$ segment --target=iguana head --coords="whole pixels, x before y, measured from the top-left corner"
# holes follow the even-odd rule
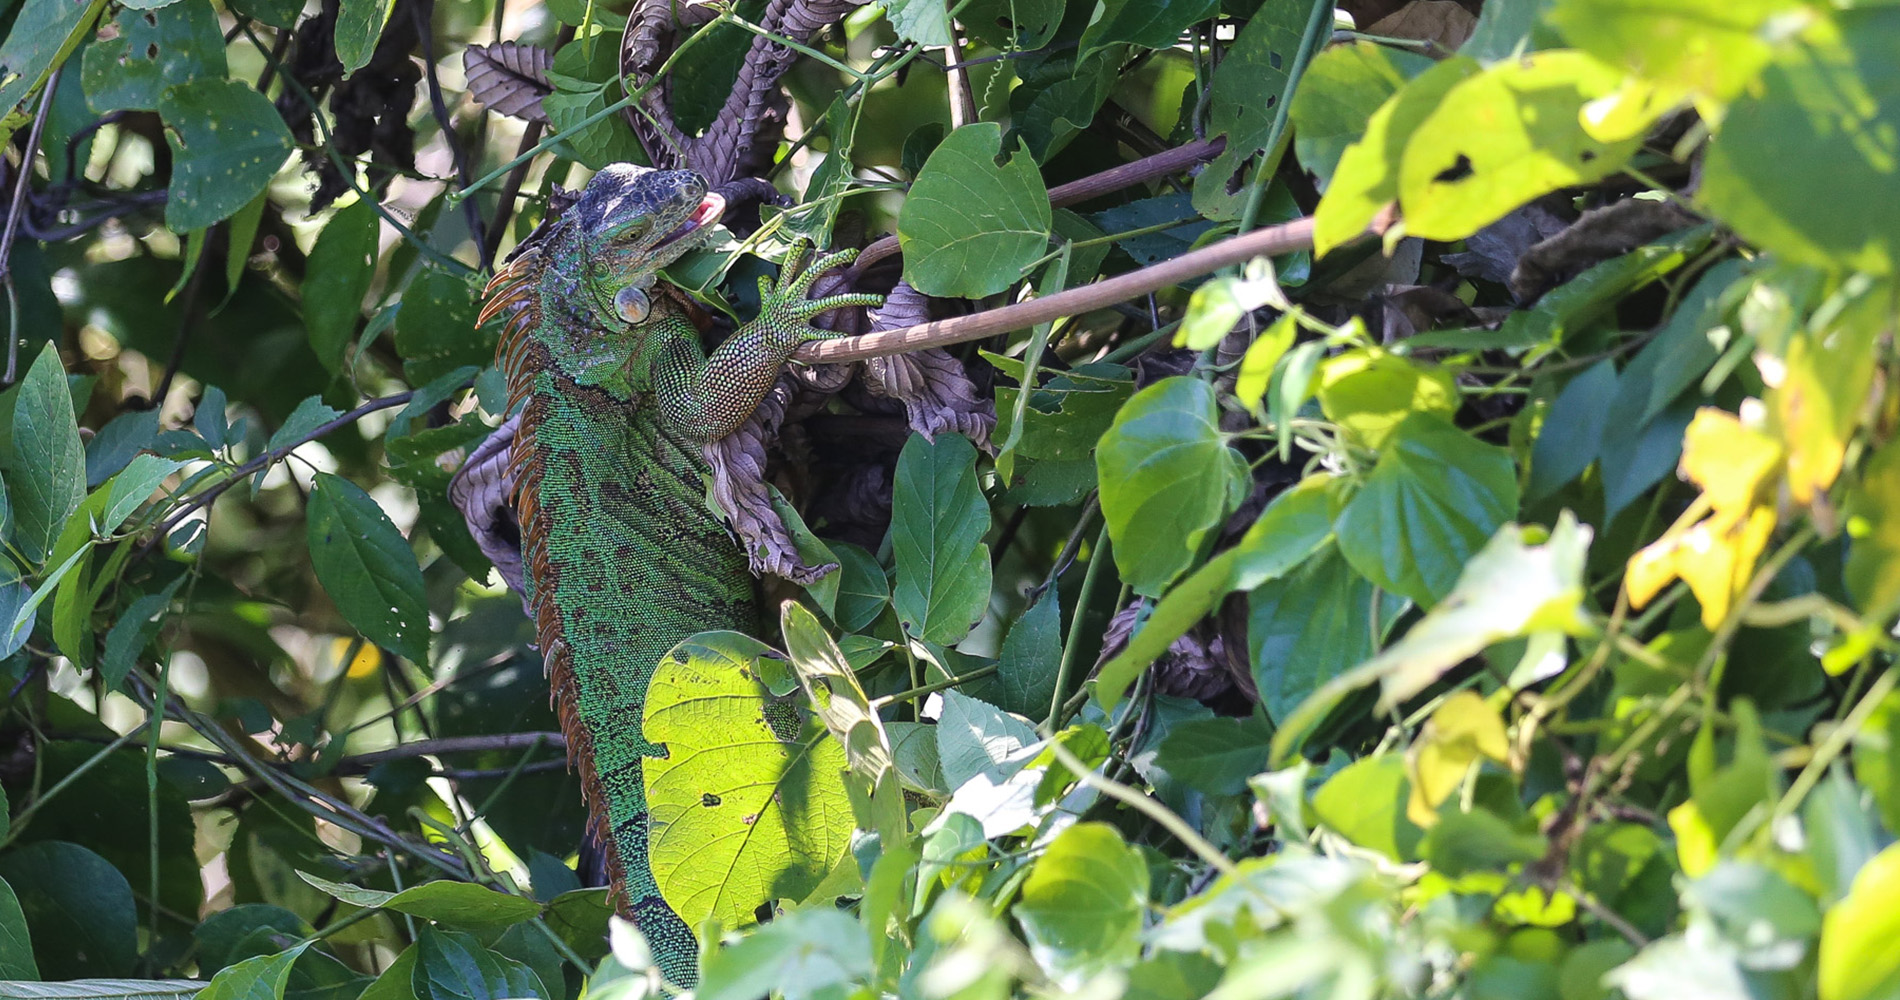
[[[571,246],[581,253],[594,292],[631,322],[624,299],[616,304],[614,295],[629,286],[644,289],[652,284],[656,272],[705,239],[726,205],[723,197],[709,192],[705,179],[688,170],[658,170],[627,164],[612,164],[595,175],[561,220],[569,226]]]
[[[600,171],[542,235],[524,241],[524,250],[491,280],[481,321],[516,311],[501,345],[504,364],[513,369],[523,357],[519,349],[531,335],[548,349],[552,364],[583,384],[609,384],[623,380],[643,338],[637,334],[652,308],[649,293],[659,270],[705,239],[726,205],[698,174],[685,170],[660,170],[628,164],[613,164]],[[608,331],[631,327],[635,336],[616,336]],[[543,289],[553,312],[541,314]]]

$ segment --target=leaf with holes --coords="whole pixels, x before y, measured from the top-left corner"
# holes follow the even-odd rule
[[[1618,172],[1642,141],[1640,136],[1616,143],[1600,143],[1583,129],[1578,118],[1585,104],[1612,91],[1622,79],[1618,72],[1579,52],[1546,51],[1496,65],[1451,87],[1411,134],[1399,166],[1398,189],[1408,235],[1444,240],[1463,239],[1535,197],[1566,187],[1591,182]]]
[[[643,761],[647,787],[651,868],[664,899],[690,927],[714,916],[729,928],[752,924],[759,904],[779,899],[801,899],[818,886],[844,856],[854,826],[852,807],[841,776],[847,766],[844,750],[822,727],[810,724],[789,700],[773,696],[762,679],[760,662],[768,647],[736,632],[714,632],[692,637],[661,660],[647,689],[644,725],[646,739],[666,747],[666,755]]]
[[[178,233],[205,228],[243,209],[267,185],[292,150],[292,140],[283,120],[269,99],[250,86],[229,79],[203,79],[166,88],[158,106],[174,161],[165,218],[167,227]]]
[[[114,20],[118,36],[89,45],[84,52],[81,77],[88,107],[98,114],[122,109],[157,110],[162,93],[168,86],[200,79],[220,79],[228,74],[224,43],[216,12],[207,0],[182,0],[153,10],[123,10]]]

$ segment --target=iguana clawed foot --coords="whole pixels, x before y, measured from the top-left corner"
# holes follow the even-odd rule
[[[868,293],[848,293],[813,299],[807,297],[818,278],[828,271],[849,264],[859,254],[857,249],[848,249],[825,255],[805,267],[807,251],[802,243],[785,259],[778,282],[762,277],[759,282],[761,306],[758,320],[768,332],[767,345],[773,349],[789,351],[808,341],[841,336],[833,332],[814,328],[810,321],[829,310],[852,307],[876,308],[883,304],[884,296]]]

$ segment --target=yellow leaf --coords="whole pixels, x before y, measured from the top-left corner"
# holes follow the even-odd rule
[[[1737,520],[1751,507],[1772,498],[1772,488],[1783,457],[1781,445],[1770,435],[1745,426],[1737,416],[1718,409],[1706,407],[1699,409],[1685,433],[1681,470],[1686,477],[1700,485],[1717,513]]]
[[[1412,785],[1406,814],[1418,826],[1430,828],[1437,820],[1436,810],[1455,791],[1480,755],[1502,763],[1508,759],[1509,743],[1502,718],[1477,694],[1467,690],[1451,694],[1428,721],[1408,760]]]
[[[347,676],[352,679],[359,679],[371,676],[382,666],[381,652],[374,644],[362,642],[347,667]],[[342,637],[332,639],[330,654],[334,662],[340,662],[344,656],[349,655],[350,648],[357,641]]]
[[[1676,836],[1678,857],[1683,873],[1691,879],[1698,878],[1713,867],[1717,858],[1717,846],[1712,829],[1692,800],[1686,801],[1669,812],[1667,818],[1669,825]]]
[[[1712,631],[1719,626],[1746,585],[1775,525],[1776,518],[1772,510],[1764,507],[1752,510],[1739,523],[1725,524],[1720,516],[1713,516],[1692,528],[1676,551],[1676,570],[1701,603],[1701,621]]]
[[[1875,347],[1880,334],[1891,324],[1883,309],[1891,300],[1891,289],[1881,286],[1873,293],[1852,298],[1822,333],[1800,328],[1790,335],[1780,367],[1780,381],[1768,401],[1787,451],[1787,471],[1790,494],[1797,503],[1807,503],[1831,486],[1841,471],[1847,445],[1858,425],[1876,370]]]

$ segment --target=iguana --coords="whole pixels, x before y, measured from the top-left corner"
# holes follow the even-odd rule
[[[811,319],[833,308],[878,305],[882,297],[858,293],[806,298],[816,277],[853,259],[855,250],[822,256],[807,269],[790,259],[776,284],[762,280],[760,313],[708,355],[702,348],[697,306],[657,272],[708,236],[725,203],[698,174],[620,164],[601,170],[573,203],[490,281],[481,322],[512,312],[498,350],[514,418],[506,472],[520,534],[523,598],[535,627],[572,761],[579,768],[596,833],[607,849],[621,908],[647,936],[662,971],[677,985],[696,981],[697,948],[691,931],[662,899],[648,862],[642,759],[661,752],[642,736],[643,697],[658,660],[677,643],[702,630],[759,631],[758,596],[746,555],[707,506],[705,445],[744,423],[800,344],[829,334],[811,327]]]

